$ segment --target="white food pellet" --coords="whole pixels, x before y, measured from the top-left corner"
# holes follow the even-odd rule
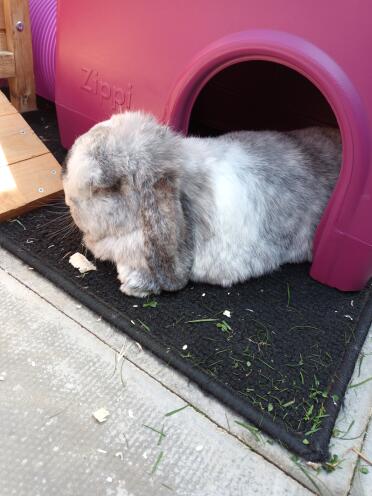
[[[229,318],[231,318],[231,312],[229,310],[225,310],[223,313],[223,315]]]
[[[183,344],[182,350],[186,350],[188,347],[186,343],[184,346]]]
[[[97,270],[95,265],[88,260],[83,254],[77,252],[69,257],[69,262],[73,267],[78,269],[80,273],[84,273],[89,271],[93,271]]]
[[[103,407],[99,409],[92,414],[95,419],[100,423],[102,423],[106,421],[110,414],[107,409]]]

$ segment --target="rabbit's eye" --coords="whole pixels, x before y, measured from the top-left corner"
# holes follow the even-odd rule
[[[120,192],[121,190],[121,188],[122,184],[120,180],[118,180],[118,181],[109,187],[110,192]]]

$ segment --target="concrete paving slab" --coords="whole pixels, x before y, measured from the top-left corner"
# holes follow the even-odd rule
[[[372,382],[367,383],[362,387],[349,390],[346,395],[343,409],[337,421],[338,437],[332,438],[331,451],[343,459],[342,464],[331,475],[322,471],[319,475],[307,465],[294,463],[290,453],[263,435],[259,442],[245,430],[236,425],[234,421],[240,419],[235,413],[213,398],[205,394],[191,382],[158,360],[152,354],[145,352],[140,353],[134,342],[104,322],[95,314],[82,306],[7,252],[0,250],[0,266],[64,313],[118,351],[124,346],[126,358],[185,401],[194,405],[221,428],[226,430],[313,491],[328,495],[340,496],[348,494],[358,456],[350,448],[360,449],[371,413],[372,397]],[[360,382],[372,375],[372,333],[370,333],[363,349],[364,357],[360,367],[356,369],[352,382]],[[348,429],[352,422],[352,426],[346,437],[341,433]]]
[[[361,448],[361,455],[357,464],[356,464],[354,476],[350,493],[350,496],[370,496],[372,492],[372,468],[371,464],[372,460],[372,420],[370,420],[368,429],[365,437],[364,442]]]
[[[115,368],[115,353],[109,346],[4,271],[0,270],[0,441],[0,495],[5,496],[69,495],[74,496],[159,496],[174,494],[184,496],[311,495],[308,490],[190,406],[169,416],[164,415],[185,405],[183,400],[128,360],[120,361]],[[104,406],[110,414],[106,422],[98,423],[91,414]],[[165,432],[163,436],[151,429]]]

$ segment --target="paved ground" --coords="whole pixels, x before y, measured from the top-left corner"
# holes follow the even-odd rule
[[[359,459],[357,451],[370,460],[372,456],[372,426],[367,433],[372,404],[372,380],[347,392],[344,408],[337,421],[338,438],[333,438],[331,451],[343,459],[341,466],[329,475],[322,470],[319,474],[301,461],[295,462],[291,454],[262,436],[258,440],[234,423],[238,416],[139,347],[8,253],[0,250],[0,469],[0,496],[16,495],[137,496],[179,495],[188,496],[272,496],[321,494],[325,496],[368,496],[372,483],[372,473],[362,474],[368,464]],[[358,384],[372,375],[372,332],[363,349],[364,356],[351,381]],[[91,414],[103,407],[111,413],[107,420],[100,425]],[[195,406],[197,410],[190,406],[168,417],[164,415],[187,404]],[[160,435],[149,427],[165,433]],[[341,434],[351,426],[347,435]],[[118,357],[121,350],[125,358]]]

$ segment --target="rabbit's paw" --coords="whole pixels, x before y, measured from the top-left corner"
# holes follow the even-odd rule
[[[149,296],[151,294],[155,294],[159,293],[159,289],[157,285],[145,271],[136,270],[126,271],[120,270],[118,278],[121,283],[120,290],[127,295],[142,298]]]
[[[131,286],[126,283],[125,284],[121,284],[120,289],[123,293],[129,296],[131,296],[139,298],[144,298],[150,295],[152,293],[149,291],[147,291],[142,288],[135,287]]]

